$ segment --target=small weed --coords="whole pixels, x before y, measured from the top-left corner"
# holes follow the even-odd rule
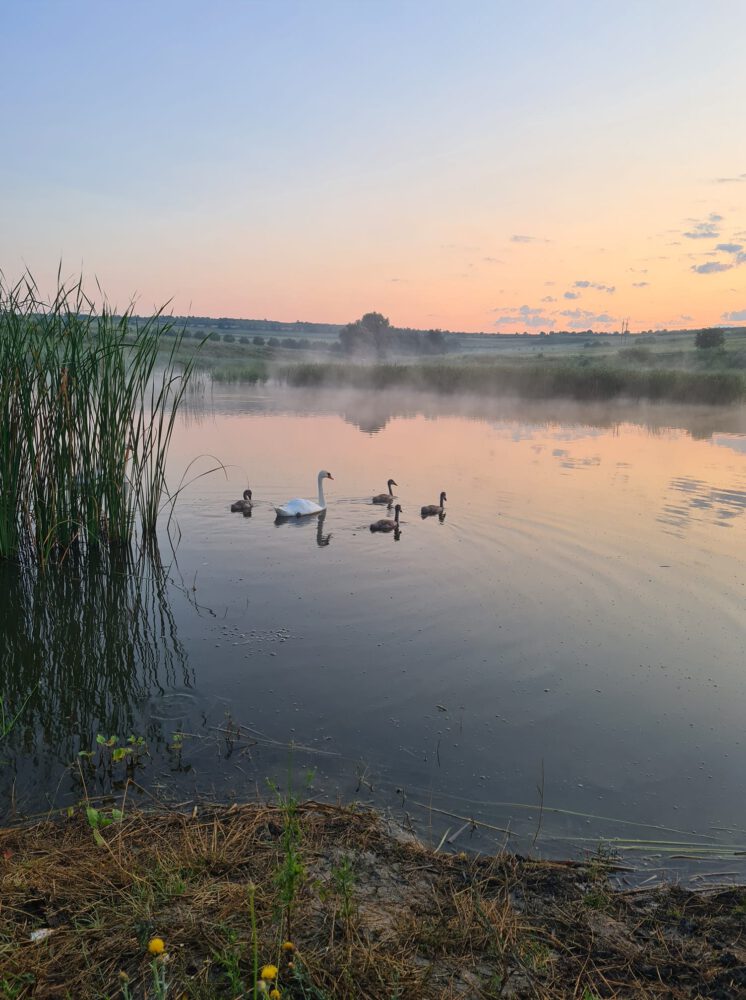
[[[34,985],[34,976],[30,974],[22,974],[17,976],[7,977],[0,978],[0,995],[6,1000],[15,1000],[23,994],[30,987]]]
[[[226,937],[226,943],[220,950],[213,950],[213,957],[217,965],[221,968],[227,979],[230,986],[231,996],[244,996],[244,984],[240,969],[240,949],[238,945],[238,936],[235,931],[228,931]]]
[[[87,820],[92,830],[94,839],[97,845],[103,847],[106,843],[100,831],[116,822],[120,822],[124,815],[121,810],[115,808],[111,808],[108,817],[104,811],[88,806],[85,811]]]
[[[355,879],[354,869],[349,858],[345,857],[340,864],[332,869],[332,880],[335,892],[340,902],[340,909],[341,915],[344,920],[349,934],[351,922],[355,909],[353,894]]]
[[[586,893],[582,898],[583,905],[591,909],[598,910],[607,910],[610,904],[610,898],[608,894],[599,889],[595,889]]]

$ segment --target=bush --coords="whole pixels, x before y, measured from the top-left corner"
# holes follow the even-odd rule
[[[725,344],[725,335],[723,330],[715,328],[701,330],[696,333],[695,342],[696,347],[701,350],[722,349]]]
[[[257,346],[265,346],[265,338],[259,335],[253,337],[253,344]]]
[[[235,336],[230,333],[225,333],[222,338],[224,343],[235,343]]]

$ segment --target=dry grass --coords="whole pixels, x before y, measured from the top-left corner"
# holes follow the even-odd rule
[[[297,949],[293,970],[279,947],[287,934],[288,906],[282,903],[280,873],[287,858],[287,808],[257,805],[205,810],[195,815],[133,813],[101,831],[104,846],[97,846],[84,816],[0,831],[0,997],[122,997],[120,969],[129,974],[132,997],[152,996],[147,941],[156,934],[167,941],[169,998],[250,997],[253,971],[249,886],[254,884],[259,962],[279,965],[282,996],[294,1000],[512,997],[563,1000],[567,998],[726,998],[746,995],[746,890],[728,890],[706,896],[672,889],[657,894],[612,892],[603,867],[526,861],[506,854],[493,858],[438,854],[392,830],[374,813],[307,802],[294,813],[301,870],[292,908],[292,936]],[[31,932],[44,928],[53,931],[44,941],[31,942]]]

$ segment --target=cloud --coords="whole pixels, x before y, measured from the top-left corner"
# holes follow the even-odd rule
[[[577,292],[568,291],[564,293],[564,298],[570,300],[578,299],[582,296]]]
[[[551,242],[550,240],[527,235],[515,234],[511,236],[510,241],[514,243],[521,243],[525,244],[532,243],[547,243]]]
[[[720,272],[729,270],[735,265],[715,261],[711,261],[700,265],[692,265],[691,270],[700,274],[706,274]]]
[[[741,310],[738,310],[729,312],[725,312],[720,316],[724,320],[733,322],[746,321],[746,308]]]
[[[694,219],[688,220],[694,223],[693,228],[683,233],[684,237],[691,239],[710,239],[717,238],[720,234],[716,223],[723,221],[723,217],[715,213],[710,213],[706,220],[698,221]]]
[[[500,259],[492,257],[486,256],[481,259],[485,262],[493,264],[501,264],[505,262]]]
[[[570,309],[561,311],[560,315],[571,321],[567,325],[569,329],[583,329],[590,328],[595,325],[603,325],[614,323],[616,320],[607,313],[595,313],[589,310],[575,309]]]
[[[557,299],[551,295],[547,295],[540,300],[544,303],[553,303],[557,301]]]
[[[737,183],[742,183],[746,182],[746,172],[736,176],[715,178],[714,183],[722,184]]]
[[[640,288],[649,287],[650,283],[647,281],[643,281],[639,282],[634,282],[631,287]]]
[[[517,314],[502,316],[494,321],[494,325],[499,326],[507,325],[516,327],[519,326],[524,328],[531,327],[533,328],[554,326],[555,320],[547,316],[542,308],[535,308],[524,305],[518,309]]]
[[[736,254],[743,250],[743,245],[736,243],[721,243],[716,246],[716,250],[732,254]]]
[[[580,281],[575,281],[573,287],[578,288],[589,288],[605,292],[612,295],[616,290],[616,287],[596,282],[592,282],[587,280],[582,280]]]

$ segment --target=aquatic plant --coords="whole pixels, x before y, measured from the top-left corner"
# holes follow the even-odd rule
[[[508,396],[531,399],[567,398],[580,401],[604,401],[614,399],[637,399],[664,400],[686,403],[725,404],[740,401],[746,394],[746,381],[737,372],[640,369],[602,364],[582,366],[569,361],[543,362],[444,361],[406,364],[303,363],[276,367],[276,378],[292,386],[308,388],[347,386],[363,389],[411,388],[442,393]]]
[[[193,359],[176,360],[183,335],[159,312],[144,321],[135,318],[131,308],[119,315],[105,303],[97,308],[84,292],[81,279],[69,286],[60,280],[53,300],[44,302],[32,277],[28,275],[11,287],[0,277],[0,558],[31,558],[45,565],[53,556],[64,557],[72,548],[130,544],[138,529],[143,540],[153,538],[159,513],[175,497],[167,490],[165,465],[177,412],[193,369]],[[175,334],[164,342],[165,333]]]

